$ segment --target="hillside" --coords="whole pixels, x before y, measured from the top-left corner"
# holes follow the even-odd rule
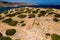
[[[39,8],[27,7],[23,7],[21,8],[11,9],[0,14],[0,40],[6,40],[4,39],[9,40],[60,40],[60,10],[59,9],[49,8]]]
[[[34,5],[36,4],[32,4],[21,2],[23,3],[14,2],[10,2],[0,1],[0,7],[12,7],[23,6],[27,6]]]

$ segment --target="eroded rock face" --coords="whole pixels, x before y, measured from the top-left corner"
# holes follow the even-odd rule
[[[16,33],[13,36],[9,36],[10,37],[12,38],[12,40],[19,39],[19,40],[53,40],[51,39],[51,36],[48,36],[47,38],[46,33],[53,34],[53,33],[59,34],[60,35],[60,31],[59,30],[60,30],[60,27],[59,27],[60,26],[60,18],[55,17],[54,15],[56,15],[56,13],[58,14],[58,13],[60,13],[59,11],[60,11],[60,10],[57,9],[48,9],[47,7],[45,10],[44,8],[29,8],[29,7],[26,7],[26,8],[17,8],[17,9],[12,9],[8,11],[7,14],[4,14],[5,12],[2,13],[2,14],[0,14],[0,15],[2,15],[2,17],[6,17],[4,19],[0,20],[0,31],[4,36],[8,36],[8,35],[5,34],[7,29],[15,29],[16,30]],[[7,23],[2,22],[4,20],[8,18],[11,18],[12,20],[10,21],[10,22],[7,22]],[[26,17],[25,18],[20,18],[20,17],[18,17],[19,15],[23,14],[23,15],[26,15]],[[59,21],[56,22],[56,20],[55,21],[53,21],[53,18],[57,18]],[[34,12],[35,14],[33,14],[33,11],[37,10],[38,12],[36,13]],[[31,18],[29,18],[29,14],[33,14],[31,17]],[[14,15],[9,15],[9,16],[6,16],[7,14],[14,14]],[[44,11],[44,12],[42,12],[43,14],[40,14],[41,12],[40,11]],[[51,14],[48,15],[48,13],[52,12]],[[46,10],[49,10],[49,12],[46,12]],[[21,23],[21,21],[25,21]],[[51,11],[51,10],[54,10],[54,11]],[[33,17],[33,15],[36,17]],[[11,21],[13,21],[11,24]],[[15,26],[12,26],[12,25],[15,25]],[[38,14],[39,14],[39,17]],[[12,16],[12,17],[9,17]],[[57,12],[56,11],[57,10]],[[43,14],[45,14],[43,15]],[[14,22],[14,21],[16,21]],[[46,12],[46,13],[45,13]],[[15,15],[15,16],[14,15]],[[14,16],[14,17],[13,17]],[[17,23],[16,22],[17,22]],[[10,24],[10,25],[9,24]],[[22,26],[23,25],[23,26]]]

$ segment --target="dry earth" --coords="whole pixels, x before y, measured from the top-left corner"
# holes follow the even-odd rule
[[[60,35],[60,22],[54,22],[52,19],[54,18],[54,15],[49,15],[49,16],[46,16],[47,14],[45,16],[42,16],[42,17],[37,17],[37,16],[35,18],[28,18],[27,16],[26,18],[22,19],[17,17],[17,15],[15,17],[12,17],[13,20],[17,20],[18,21],[24,20],[26,24],[26,26],[23,27],[21,25],[18,24],[15,27],[10,26],[4,23],[2,23],[2,20],[0,21],[0,32],[2,32],[4,36],[6,36],[5,32],[7,29],[16,29],[17,32],[13,36],[10,36],[12,38],[12,40],[19,39],[19,40],[52,40],[51,37],[48,37],[46,38],[46,35],[45,35],[47,33],[53,34],[53,33],[59,34]],[[29,7],[26,7],[25,10],[27,8],[36,10],[35,9],[40,9],[40,12],[41,10],[47,10],[47,8],[45,9],[45,8],[29,8]],[[17,9],[20,10],[20,8],[12,9],[7,12],[10,13],[10,11],[14,11],[12,13],[18,12],[14,10],[17,10]],[[53,8],[54,11],[53,12],[60,13],[60,10],[59,9],[55,9]],[[0,15],[5,16],[4,13]],[[28,15],[27,13],[26,15]],[[7,16],[6,18],[8,18]],[[18,11],[19,12],[19,11]],[[39,13],[39,12],[38,12]]]

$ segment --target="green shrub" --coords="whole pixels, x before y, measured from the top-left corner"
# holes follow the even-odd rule
[[[46,12],[44,11],[40,11],[40,14],[41,16],[45,16]]]
[[[17,14],[7,14],[6,17],[13,17]]]
[[[51,35],[52,40],[60,40],[60,35],[54,34]]]
[[[1,32],[0,35],[1,38],[3,36]]]
[[[52,8],[49,8],[45,11],[48,13],[54,11]]]
[[[9,11],[5,11],[4,14],[7,14],[8,12]]]
[[[0,15],[1,18],[3,16],[1,15]]]
[[[47,14],[50,15],[54,14],[54,12],[50,12],[50,13]]]
[[[39,12],[38,17],[45,16],[46,12],[44,11],[40,11],[40,14]]]
[[[18,22],[18,21],[13,20],[7,24],[11,25],[9,26],[16,26]]]
[[[50,36],[50,34],[48,33],[46,33],[46,36]]]
[[[57,22],[60,21],[59,19],[55,18],[53,18],[53,21]]]
[[[21,7],[20,11],[24,11],[26,9],[22,8]]]
[[[4,19],[6,17],[0,17],[0,20]]]
[[[17,12],[14,14],[18,15],[24,13],[22,12]]]
[[[24,23],[24,21],[19,22],[22,23]]]
[[[24,23],[22,24],[20,25],[22,26],[26,26],[26,24]]]
[[[1,22],[8,23],[12,21],[12,19],[10,18],[8,18],[6,19]]]
[[[56,17],[60,17],[60,14],[55,14],[54,16]]]
[[[21,40],[19,39],[14,39],[17,40]]]
[[[0,40],[13,40],[9,37],[0,37]]]
[[[10,11],[11,14],[13,11]]]
[[[28,8],[26,8],[27,13],[31,13],[31,10]]]
[[[35,16],[35,14],[31,14],[27,15],[30,17],[27,18],[34,18]]]
[[[27,15],[22,14],[17,17],[21,18],[25,18]]]
[[[6,31],[6,35],[11,36],[15,34],[16,32],[16,30],[14,29],[7,29]]]
[[[34,15],[35,14],[38,13],[38,10],[34,10],[36,11],[32,11]]]
[[[41,14],[39,12],[38,17],[41,17]]]

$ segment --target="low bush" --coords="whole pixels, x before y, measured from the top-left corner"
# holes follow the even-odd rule
[[[60,14],[55,14],[54,16],[56,17],[60,17]]]
[[[52,40],[60,40],[60,35],[54,34],[51,35]]]
[[[0,37],[0,40],[13,40],[9,37]]]
[[[6,17],[13,17],[17,14],[7,14]]]
[[[60,21],[59,19],[55,18],[53,18],[53,21],[57,22]]]
[[[4,19],[6,17],[0,17],[0,20]]]
[[[35,16],[35,14],[31,14],[27,15],[30,17],[27,18],[34,18]]]
[[[50,12],[50,13],[47,14],[50,15],[54,14],[54,12]]]
[[[37,16],[40,17],[41,17],[41,16],[40,12]]]
[[[25,18],[27,15],[22,14],[17,17],[21,18]]]
[[[1,15],[0,15],[1,18],[3,16]]]
[[[19,21],[12,20],[12,21],[7,24],[11,26],[16,26],[18,22]]]
[[[44,11],[40,11],[40,14],[41,16],[45,16],[46,12]]]
[[[34,13],[32,14],[37,14],[38,12],[38,10],[32,11]]]
[[[6,31],[6,35],[11,36],[15,34],[16,32],[16,30],[14,29],[7,29]]]
[[[3,22],[5,23],[9,23],[13,20],[10,18],[8,18],[2,21]]]
[[[19,22],[22,23],[24,23],[24,21]]]
[[[46,36],[50,36],[50,34],[48,33],[46,33]]]
[[[21,26],[26,26],[26,24],[24,23],[22,23]]]
[[[8,14],[8,11],[5,11],[4,14]]]
[[[1,38],[3,36],[1,32],[0,35]]]
[[[24,13],[22,12],[17,12],[14,14],[18,15]]]

